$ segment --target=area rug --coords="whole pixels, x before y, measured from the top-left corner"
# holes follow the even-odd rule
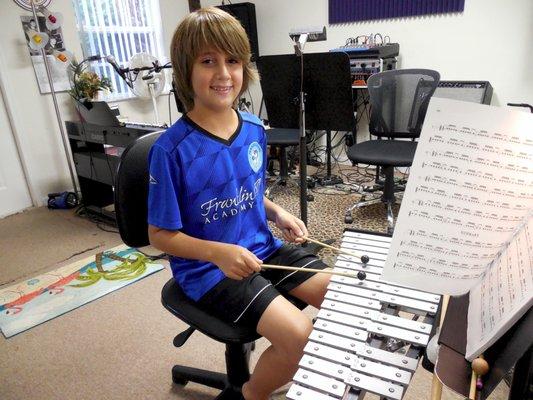
[[[153,262],[146,256],[135,249],[125,245],[121,245],[97,254],[47,273],[6,288],[0,290],[0,329],[6,338],[10,337],[50,320],[107,294],[139,280],[164,268],[161,264]]]

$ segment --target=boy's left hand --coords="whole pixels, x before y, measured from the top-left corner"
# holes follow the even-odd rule
[[[295,243],[300,244],[306,241],[305,240],[304,237],[308,236],[308,232],[306,227],[304,223],[298,218],[288,212],[284,210],[277,213],[275,220],[275,224],[282,232],[283,236],[286,241]]]

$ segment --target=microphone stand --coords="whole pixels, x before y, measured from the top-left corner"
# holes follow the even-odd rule
[[[308,37],[307,32],[299,36],[294,45],[295,53],[300,59],[301,73],[301,81],[299,97],[299,135],[300,141],[299,145],[300,161],[300,217],[306,226],[308,221],[307,192],[307,149],[305,123],[305,104],[306,94],[304,91],[304,87],[303,50]]]

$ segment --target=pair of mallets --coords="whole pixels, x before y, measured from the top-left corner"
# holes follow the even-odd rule
[[[287,270],[299,272],[308,272],[323,273],[333,275],[337,275],[354,278],[358,278],[360,280],[364,280],[366,277],[366,273],[363,271],[359,271],[355,274],[346,272],[335,271],[328,269],[317,269],[298,267],[277,265],[265,264],[261,264],[261,268],[268,269],[274,269]],[[335,247],[307,237],[303,237],[306,241],[314,243],[321,246],[332,250],[337,252],[341,254],[347,255],[359,258],[363,264],[367,264],[370,260],[368,256],[359,254],[351,250],[348,250]]]

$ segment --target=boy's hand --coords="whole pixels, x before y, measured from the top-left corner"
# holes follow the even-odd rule
[[[260,264],[263,262],[251,252],[245,248],[241,246],[230,244],[225,244],[222,251],[219,252],[213,263],[218,266],[227,277],[236,280],[241,280],[255,272],[259,272],[261,268]]]
[[[298,218],[288,212],[284,210],[280,210],[277,214],[274,222],[278,228],[282,231],[283,236],[286,241],[295,243],[299,244],[305,242],[304,237],[308,236],[308,232],[306,227],[304,223]]]

